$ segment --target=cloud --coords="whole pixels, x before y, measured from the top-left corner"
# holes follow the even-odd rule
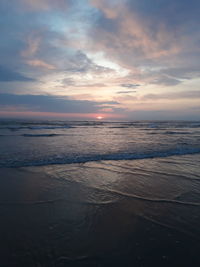
[[[154,77],[152,81],[149,83],[154,84],[161,85],[170,86],[174,86],[180,84],[182,81],[179,80],[174,78],[171,78],[161,74],[160,76],[156,77]]]
[[[43,61],[38,59],[33,59],[35,60],[27,60],[29,61],[25,62],[31,66],[43,68],[50,70],[56,69],[54,68],[56,67]]]
[[[153,26],[157,29],[155,35],[149,25],[149,21],[138,15],[134,9],[130,9],[123,1],[117,5],[108,5],[106,1],[101,1],[101,4],[94,6],[97,6],[101,12],[99,14],[99,18],[96,24],[96,29],[93,29],[93,35],[95,43],[97,49],[102,49],[110,56],[111,56],[123,64],[130,67],[134,64],[140,64],[140,59],[153,60],[175,54],[180,50],[172,33],[168,31],[162,23]],[[115,12],[115,16],[108,16],[108,8],[111,12]],[[107,45],[112,43],[112,46]],[[100,3],[100,1],[94,1],[96,2]]]
[[[93,47],[94,51],[103,51],[108,58],[123,67],[127,68],[133,75],[137,69],[138,78],[141,82],[172,86],[181,83],[182,78],[194,78],[199,76],[199,67],[200,55],[198,46],[200,35],[197,26],[200,22],[200,18],[197,11],[200,7],[200,3],[195,0],[189,2],[185,0],[181,1],[168,0],[157,1],[154,5],[148,0],[127,0],[111,1],[99,0],[91,0],[91,2],[97,10],[97,20],[94,27],[91,30],[91,36],[93,39]],[[156,76],[149,80],[149,77],[152,76],[152,72],[155,72]]]
[[[135,93],[137,91],[118,91],[117,94],[124,94]]]
[[[135,1],[129,0],[127,2],[129,9],[136,12],[141,16],[145,16],[149,19],[153,20],[154,24],[156,22],[161,21],[168,25],[168,27],[172,27],[176,29],[180,24],[188,24],[188,20],[191,24],[191,22],[195,22],[199,17],[199,11],[200,5],[199,1],[195,0],[188,1],[186,0],[180,0],[182,1],[176,0],[177,1],[171,0],[162,0],[157,2],[153,5],[147,0],[140,1],[138,0]]]
[[[175,101],[177,102],[177,106],[178,105],[178,101],[184,100],[188,100],[188,104],[189,102],[191,105],[191,101],[194,101],[200,99],[200,90],[194,90],[190,91],[182,91],[176,92],[170,91],[172,92],[157,93],[153,93],[145,94],[141,96],[136,96],[130,95],[130,93],[134,93],[134,91],[121,91],[117,92],[117,94],[121,94],[123,95],[115,98],[118,102],[123,101],[130,101],[135,105],[133,106],[139,105],[146,106],[147,101],[148,102],[152,102],[155,106],[155,108],[158,103],[159,105],[161,100],[162,101],[161,104],[162,106],[164,102],[166,106],[166,100]]]
[[[43,11],[48,11],[53,9],[57,9],[66,10],[67,6],[68,8],[68,3],[71,3],[71,1],[67,0],[61,0],[57,1],[53,0],[20,0],[20,1],[22,5],[26,10],[35,11],[35,12],[39,11],[39,12]]]
[[[14,71],[2,66],[0,66],[0,82],[17,82],[15,81],[27,82],[34,81],[34,79],[27,77],[23,75],[18,72]]]
[[[86,81],[88,82],[78,81],[77,80],[70,78],[66,78],[64,79],[59,81],[59,80],[57,81],[62,83],[63,87],[84,87],[93,88],[91,87],[98,88],[107,87],[107,85],[103,83],[93,83]]]
[[[200,66],[199,61],[197,65],[195,61],[193,61],[193,64],[189,66],[173,67],[167,68],[162,70],[163,73],[172,77],[177,77],[181,79],[191,79],[199,76],[200,74]]]
[[[169,100],[186,99],[196,99],[200,98],[200,91],[183,91],[179,92],[173,92],[158,94],[147,94],[145,95],[140,99],[145,100],[157,100],[164,99]]]
[[[195,120],[199,121],[199,115],[196,111],[195,113],[191,108],[189,108],[174,110],[166,109],[162,108],[164,109],[151,110],[153,109],[141,110],[137,110],[131,111],[126,113],[126,117],[131,120],[174,120],[172,119],[179,120],[185,120],[183,121],[190,120]]]
[[[127,88],[134,88],[134,89],[140,86],[140,84],[122,84],[119,86]]]
[[[111,72],[113,71],[113,69],[96,64],[89,58],[88,57],[83,51],[79,50],[74,54],[72,55],[67,58],[65,64],[66,64],[65,71],[75,73],[83,73],[90,72],[98,74],[100,73]]]
[[[120,106],[133,108],[136,103],[141,104],[141,109],[145,109],[148,100],[158,105],[168,99],[183,99],[191,103],[197,96],[195,92],[199,90],[200,60],[199,46],[200,34],[198,27],[200,20],[199,14],[200,2],[196,0],[163,0],[157,1],[153,4],[148,0],[90,0],[84,1],[61,0],[57,1],[51,0],[21,0],[11,1],[1,0],[0,5],[0,15],[2,23],[1,32],[0,52],[1,64],[0,70],[1,92],[10,92],[10,94],[20,94],[43,95],[47,93],[56,95],[60,94],[81,99],[97,99],[97,105],[92,101],[87,103],[95,111],[98,107],[98,99],[119,99]],[[67,110],[63,101],[41,96],[38,101],[48,101],[48,108]],[[65,105],[69,100],[68,107],[72,104],[72,99],[66,98]],[[32,97],[30,102],[26,99],[32,108],[36,109],[36,103],[31,106]],[[183,90],[188,92],[183,94],[178,92]],[[39,109],[46,103],[41,102]],[[132,95],[138,88],[138,94]],[[139,103],[144,98],[143,104]],[[23,105],[27,105],[25,99]],[[84,102],[80,102],[81,108]],[[22,101],[22,97],[18,101]]]
[[[114,0],[116,1],[110,0],[109,2],[104,0],[90,0],[90,3],[96,7],[97,9],[102,10],[106,17],[106,18],[111,19],[115,19],[118,15],[119,10],[119,6],[121,2],[122,1]]]
[[[24,40],[26,41],[26,46],[27,46],[21,53],[22,56],[25,57],[30,57],[35,55],[39,48],[39,46],[41,42],[41,37],[38,35],[39,34],[34,32],[27,36],[28,37]]]
[[[6,94],[0,94],[0,107],[15,107],[15,109],[26,109],[30,111],[40,112],[44,112],[67,113],[96,113],[102,108],[112,108],[114,111],[115,109],[112,105],[118,105],[118,102],[114,101],[108,101],[102,102],[83,100],[77,100],[71,99],[67,97],[54,96],[42,95],[26,95]]]

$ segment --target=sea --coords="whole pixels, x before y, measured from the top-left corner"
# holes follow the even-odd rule
[[[0,149],[1,153],[0,158],[0,167],[11,167],[34,166],[57,164],[84,163],[84,162],[104,160],[132,160],[148,158],[168,157],[174,155],[182,155],[200,153],[200,122],[185,122],[181,121],[173,122],[156,122],[152,121],[144,122],[139,121],[129,122],[77,121],[69,121],[65,122],[61,121],[34,121],[30,122],[24,121],[0,121]]]
[[[6,120],[1,119],[0,124],[0,266],[32,267],[37,266],[47,267],[84,266],[128,266],[145,267],[158,266],[183,267],[200,266],[200,121],[95,121]]]

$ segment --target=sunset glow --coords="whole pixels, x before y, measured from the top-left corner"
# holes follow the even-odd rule
[[[30,267],[34,266],[51,267],[99,266],[104,267],[168,267],[200,267],[200,185],[200,29],[200,0],[14,0],[0,0],[0,140],[0,212],[1,216],[0,239],[0,266]]]
[[[1,63],[0,68],[0,115],[16,111],[16,116],[26,108],[28,112],[55,114],[59,117],[75,114],[79,117],[99,119],[95,114],[105,112],[106,118],[141,119],[186,119],[193,120],[198,119],[200,114],[199,105],[200,98],[199,81],[200,56],[198,47],[200,35],[197,26],[199,22],[199,1],[162,1],[151,6],[147,0],[126,1],[122,0],[110,1],[101,0],[81,1],[72,1],[64,0],[60,1],[44,0],[39,1],[25,0],[18,0],[14,1],[0,1],[1,18],[4,26],[1,37],[3,42],[0,48]]]
[[[97,116],[98,121],[99,120],[103,119],[103,117],[101,116]]]

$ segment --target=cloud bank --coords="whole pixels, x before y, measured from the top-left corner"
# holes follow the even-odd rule
[[[199,97],[200,53],[199,45],[200,37],[198,26],[200,22],[200,2],[196,0],[163,0],[157,1],[153,4],[148,0],[74,0],[62,0],[58,1],[48,0],[19,0],[11,1],[1,0],[0,5],[1,35],[0,50],[1,63],[0,68],[0,83],[1,105],[5,107],[3,99],[9,108],[23,105],[34,111],[37,109],[41,112],[73,113],[74,111],[89,113],[98,111],[98,105],[113,103],[111,107],[104,107],[108,114],[117,112],[124,115],[128,109],[131,115],[136,106],[142,113],[148,108],[152,114],[162,106],[166,107],[166,111],[171,117],[169,100],[176,101],[180,111],[188,107],[188,116],[192,117],[196,111],[194,118],[198,117],[198,110],[191,108],[196,106],[196,101]],[[151,107],[146,105],[148,101],[152,103]]]

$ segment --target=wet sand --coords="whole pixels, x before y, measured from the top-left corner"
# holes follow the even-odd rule
[[[200,159],[198,155],[174,156],[174,157],[128,161],[113,161],[91,162],[82,164],[54,165],[42,167],[10,168],[0,168],[0,178],[0,266],[43,266],[47,267],[56,266],[176,266],[200,266],[200,177],[199,173]]]

